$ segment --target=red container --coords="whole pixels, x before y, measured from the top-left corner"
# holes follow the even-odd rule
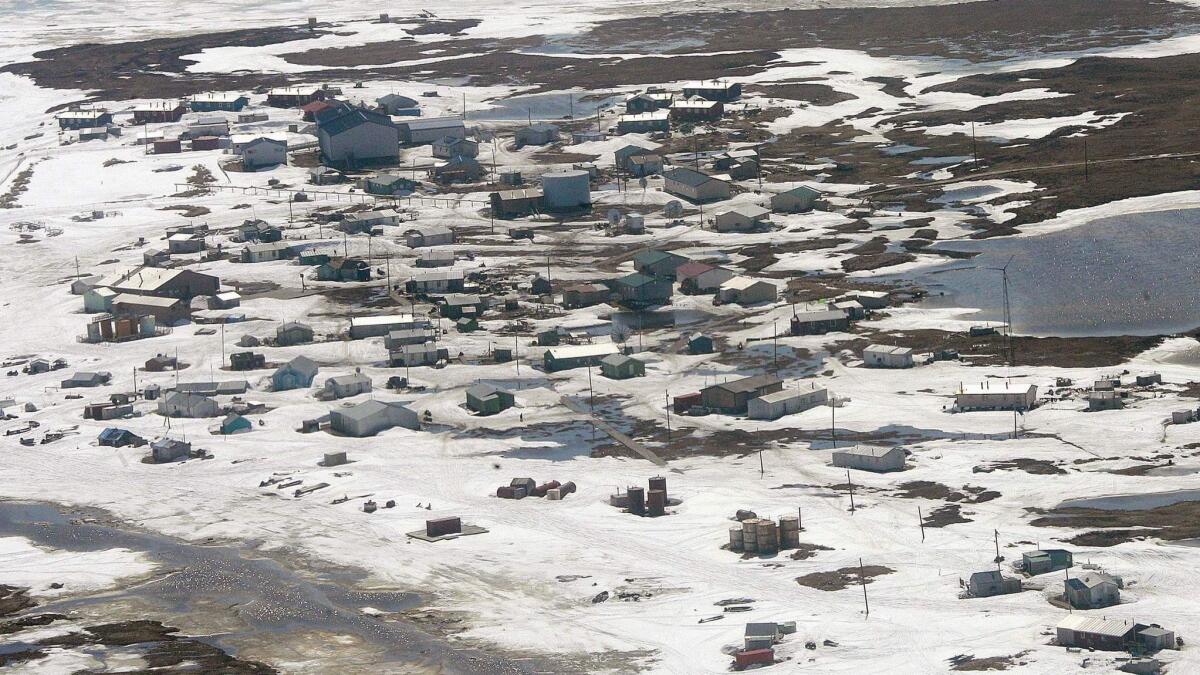
[[[158,140],[153,142],[154,154],[177,153],[181,152],[181,144],[179,140]]]
[[[691,407],[701,405],[702,401],[702,395],[699,391],[674,397],[673,402],[673,409],[676,414],[685,414]]]
[[[742,668],[752,665],[774,663],[774,650],[769,648],[753,650],[742,651],[735,654],[735,667]]]

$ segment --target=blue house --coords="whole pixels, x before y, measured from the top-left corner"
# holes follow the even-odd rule
[[[318,372],[318,365],[310,359],[304,356],[298,356],[280,367],[272,374],[271,379],[274,391],[283,391],[301,388],[307,388],[311,386],[314,379]]]
[[[223,436],[252,430],[253,426],[249,419],[235,413],[231,413],[223,419],[220,425],[220,432]]]
[[[99,434],[98,441],[100,446],[119,448],[126,446],[138,447],[145,444],[146,440],[127,430],[116,428],[106,428]]]

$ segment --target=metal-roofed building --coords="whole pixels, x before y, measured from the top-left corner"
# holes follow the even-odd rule
[[[466,138],[466,126],[462,119],[457,117],[440,117],[438,118],[422,118],[400,122],[396,125],[400,134],[400,142],[406,145],[420,145],[431,144],[446,137],[457,138]]]
[[[832,464],[836,467],[878,472],[896,471],[904,468],[906,455],[902,447],[896,446],[889,447],[866,445],[860,445],[855,447],[832,452]]]
[[[914,366],[913,352],[911,348],[873,344],[863,350],[864,365],[868,367],[887,368],[908,368]]]
[[[794,314],[790,321],[791,335],[819,335],[837,331],[845,331],[849,329],[850,321],[848,313],[838,309],[801,312]]]
[[[607,356],[620,353],[618,346],[612,343],[599,343],[580,345],[554,347],[545,351],[543,355],[543,364],[546,371],[551,372],[589,366],[597,366]]]
[[[727,199],[731,196],[731,189],[728,183],[704,173],[684,167],[675,167],[663,172],[664,184],[664,191],[670,194],[687,199],[693,202],[703,202]]]
[[[760,206],[751,204],[743,204],[717,214],[714,219],[714,227],[719,232],[745,232],[769,226],[770,211]]]
[[[747,414],[750,419],[763,420],[774,420],[784,416],[805,411],[828,402],[828,390],[823,387],[810,388],[784,389],[755,398],[750,399],[747,404]]]
[[[402,403],[371,400],[349,407],[331,410],[329,416],[331,430],[351,437],[368,437],[397,426],[413,430],[420,430],[419,415]]]
[[[960,411],[979,410],[1030,410],[1035,406],[1037,398],[1037,385],[1011,386],[1007,380],[1002,385],[997,382],[989,382],[978,385],[964,385],[956,395],[956,406]]]
[[[338,111],[322,115],[317,126],[317,134],[323,162],[331,165],[354,167],[385,163],[396,163],[399,155],[400,132],[387,115],[361,108],[347,106]]]
[[[743,414],[747,412],[749,400],[783,390],[783,381],[776,377],[764,374],[711,385],[701,390],[703,407],[730,414]]]

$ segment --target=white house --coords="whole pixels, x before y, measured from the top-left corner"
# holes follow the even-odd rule
[[[828,390],[822,387],[816,387],[805,389],[785,389],[748,400],[747,412],[749,419],[762,420],[774,420],[786,415],[798,413],[828,403]]]
[[[878,472],[894,471],[903,469],[905,462],[905,451],[899,446],[887,447],[862,445],[844,450],[840,450],[832,452],[832,462],[835,467],[848,468]]]
[[[249,170],[272,166],[285,165],[287,161],[288,146],[287,141],[264,136],[254,138],[235,149],[236,153],[241,155],[243,168]]]
[[[714,220],[715,229],[719,232],[727,232],[736,231],[743,232],[758,229],[769,225],[769,219],[770,211],[760,206],[748,204],[738,206],[717,214]]]
[[[956,395],[956,406],[960,411],[977,410],[1028,410],[1034,407],[1037,397],[1037,385],[1012,385],[1007,381],[1002,382],[987,382],[976,385],[964,385]]]
[[[888,368],[908,368],[914,366],[913,352],[910,348],[872,344],[863,350],[864,365],[869,367]]]
[[[719,295],[722,303],[735,303],[743,305],[749,305],[764,302],[774,302],[777,298],[778,289],[773,283],[742,276],[735,276],[722,283],[719,288]]]

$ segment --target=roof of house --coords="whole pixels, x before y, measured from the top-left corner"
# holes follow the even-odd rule
[[[734,290],[739,291],[748,289],[760,283],[770,283],[743,276],[735,276],[721,283],[720,288],[723,290]]]
[[[194,102],[231,103],[247,98],[245,95],[234,92],[207,92],[193,95],[191,99]]]
[[[747,218],[754,219],[760,218],[770,214],[769,210],[758,205],[744,204],[729,209],[717,215],[718,217],[731,214],[736,214]]]
[[[853,456],[872,457],[877,458],[886,456],[895,452],[904,452],[899,446],[858,445],[854,447],[835,451],[835,454],[840,454]]]
[[[460,269],[453,269],[451,270],[440,270],[421,273],[412,275],[412,280],[419,283],[444,280],[456,280],[464,278],[464,272]]]
[[[568,292],[583,293],[603,293],[608,291],[609,289],[602,284],[596,283],[587,283],[583,284],[575,284],[568,286],[563,289],[564,293]]]
[[[306,375],[310,374],[314,375],[318,372],[319,368],[318,364],[306,356],[301,355],[295,357],[279,368],[274,372],[279,373],[285,370],[292,370]]]
[[[1118,619],[1108,619],[1089,616],[1081,614],[1070,614],[1057,624],[1057,628],[1111,637],[1122,637],[1137,627],[1137,623]]]
[[[615,280],[616,284],[633,288],[637,288],[660,281],[658,279],[639,273],[633,273]]]
[[[611,367],[620,367],[631,362],[641,363],[641,361],[628,355],[616,353],[618,354],[611,354],[601,359],[601,364],[610,366]]]
[[[986,581],[997,582],[1002,581],[1003,577],[1000,571],[996,570],[990,570],[972,573],[970,577],[971,582],[988,582]]]
[[[302,96],[315,94],[321,90],[320,86],[312,85],[304,86],[288,86],[272,88],[268,92],[268,96]]]
[[[331,377],[326,380],[326,384],[332,384],[336,386],[346,386],[364,383],[370,383],[370,378],[360,373],[349,374]]]
[[[365,124],[373,124],[392,128],[396,127],[390,117],[381,113],[357,107],[347,107],[336,113],[331,113],[327,116],[322,116],[318,123],[319,128],[330,135],[336,135],[358,127]]]
[[[399,122],[397,126],[411,130],[424,130],[446,128],[460,128],[466,126],[461,118],[453,117],[438,117],[436,118],[421,118]]]
[[[540,122],[529,125],[517,131],[536,132],[540,133],[551,132],[556,132],[560,129],[558,126],[547,122]]]
[[[471,397],[483,400],[501,395],[511,393],[493,385],[482,383],[478,383],[468,388],[465,392]]]
[[[610,343],[596,343],[591,344],[563,346],[548,348],[547,352],[551,359],[557,360],[575,358],[602,357],[620,352],[616,344]]]
[[[707,174],[685,167],[675,167],[668,170],[663,173],[664,178],[676,182],[692,187],[697,187],[711,181],[723,182]]]
[[[688,260],[683,256],[672,252],[655,249],[651,249],[641,251],[634,256],[633,260],[637,263],[648,265],[667,260],[675,259],[683,261]]]
[[[656,111],[654,112],[649,112],[633,114],[623,114],[618,117],[618,124],[625,122],[638,122],[643,121],[647,122],[658,121],[665,121],[669,120],[669,112],[665,111]]]
[[[836,309],[828,309],[826,310],[817,310],[795,313],[792,320],[800,323],[824,321],[844,320],[849,316],[844,310]]]
[[[526,189],[521,189],[502,191],[491,193],[503,201],[514,201],[530,199],[536,200],[543,198],[543,191],[539,188],[528,188]]]
[[[174,111],[183,105],[179,100],[166,99],[143,102],[135,105],[133,109],[135,113],[138,112],[165,112]]]
[[[112,298],[111,304],[115,306],[120,304],[168,309],[182,303],[182,301],[176,298],[151,296],[131,293],[120,293]]]
[[[355,421],[362,421],[374,416],[387,413],[392,409],[401,409],[406,410],[415,415],[407,406],[397,402],[387,402],[376,400],[368,400],[352,406],[333,411],[344,417],[348,418]]]
[[[706,263],[698,261],[690,261],[680,266],[676,269],[676,277],[681,280],[697,277],[711,270],[716,269],[716,266]]]
[[[770,386],[783,382],[778,378],[771,375],[764,374],[764,375],[753,376],[741,378],[737,380],[711,385],[708,389],[722,389],[734,393],[741,393],[752,392],[764,387]]]
[[[401,108],[412,108],[418,106],[418,101],[409,97],[393,93],[387,94],[376,99],[377,103]]]
[[[900,355],[910,355],[913,351],[911,348],[873,344],[864,349],[864,354],[869,353]]]
[[[798,196],[819,196],[822,194],[820,191],[810,187],[801,185],[790,189],[782,193],[783,195]]]
[[[1009,394],[1025,394],[1036,393],[1037,386],[1031,384],[1026,387],[1022,387],[1018,385],[1014,387],[1009,387],[1006,381],[1003,386],[998,386],[993,388],[989,387],[985,388],[982,384],[967,384],[963,385],[959,393],[963,394],[982,395],[995,395],[997,396]]]
[[[407,315],[397,314],[399,315],[388,315],[361,317],[351,317],[351,327],[358,327],[413,323],[418,321],[417,317],[411,314]]]
[[[787,401],[795,399],[801,399],[813,395],[818,392],[825,391],[824,387],[820,387],[815,389],[783,389],[779,391],[763,395],[756,398],[765,403],[774,403]]]
[[[294,321],[290,321],[280,325],[277,329],[277,333],[280,333],[292,330],[301,330],[311,332],[312,328],[306,324]]]

